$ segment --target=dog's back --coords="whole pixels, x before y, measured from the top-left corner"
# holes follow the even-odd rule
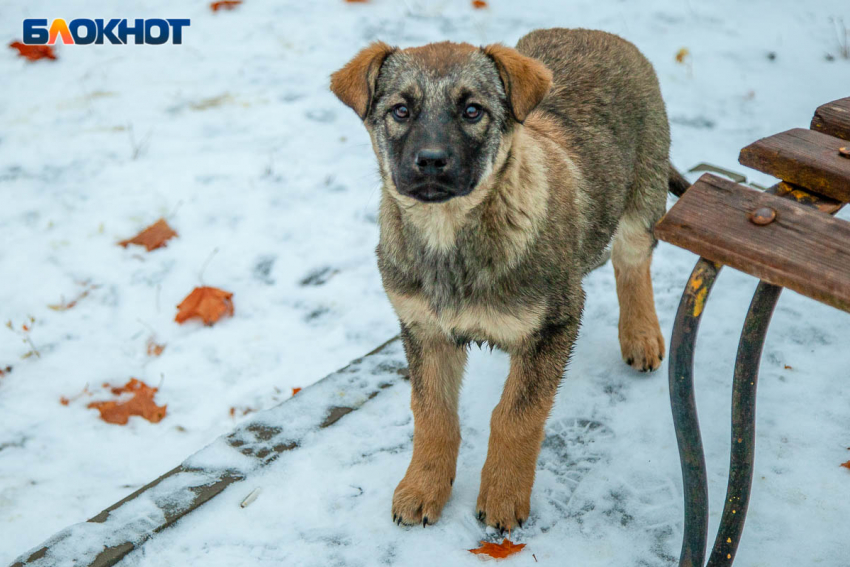
[[[547,114],[558,121],[570,143],[570,152],[576,159],[584,180],[578,189],[587,193],[585,251],[589,256],[606,245],[622,217],[629,214],[647,227],[653,226],[664,212],[669,172],[669,126],[658,82],[652,66],[633,44],[615,35],[595,30],[555,28],[531,32],[519,40],[516,48],[519,52],[542,61],[553,73],[552,89],[534,112]]]

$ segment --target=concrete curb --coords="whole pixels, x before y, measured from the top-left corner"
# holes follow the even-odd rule
[[[298,396],[257,414],[254,418],[190,457],[180,465],[85,522],[73,525],[59,532],[40,545],[19,557],[10,567],[111,567],[144,542],[225,491],[230,485],[243,481],[252,473],[301,446],[307,435],[329,427],[373,398],[407,378],[406,362],[400,340],[396,336],[374,350],[302,391]]]

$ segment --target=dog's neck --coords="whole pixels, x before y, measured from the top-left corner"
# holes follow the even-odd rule
[[[544,157],[538,140],[521,125],[516,125],[513,131],[504,137],[496,158],[476,188],[468,195],[437,204],[422,203],[412,198],[401,195],[392,184],[391,176],[385,174],[381,210],[382,238],[396,239],[402,236],[398,231],[413,235],[430,254],[446,254],[456,250],[460,234],[466,229],[473,232],[472,237],[486,239],[491,234],[502,234],[506,231],[512,232],[510,239],[500,237],[497,248],[509,265],[518,260],[537,234],[539,225],[546,216],[548,193],[543,164]]]

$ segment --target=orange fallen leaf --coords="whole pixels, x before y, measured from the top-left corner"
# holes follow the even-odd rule
[[[135,378],[131,378],[124,386],[111,388],[113,394],[120,395],[127,393],[132,394],[132,397],[124,401],[103,401],[90,403],[87,407],[99,410],[102,419],[108,423],[123,425],[127,424],[131,415],[139,416],[153,423],[159,423],[166,415],[167,405],[157,406],[154,401],[154,397],[158,389],[154,388]]]
[[[19,55],[31,61],[35,61],[44,58],[54,60],[58,59],[57,58],[52,46],[46,45],[27,45],[16,41],[9,44],[9,47],[18,51]]]
[[[484,0],[472,0],[472,6],[477,9],[481,9],[486,8],[488,7],[488,3]]]
[[[151,336],[148,340],[146,349],[147,355],[153,357],[157,357],[161,355],[164,350],[166,346],[165,344],[159,344],[155,342],[155,337]]]
[[[840,466],[845,468],[850,469],[850,461],[848,461],[846,462],[841,464]]]
[[[678,50],[675,57],[676,62],[680,63],[684,63],[686,58],[691,54],[687,48],[683,47]]]
[[[792,366],[786,364],[785,366],[784,364],[784,369],[788,370],[792,370],[793,369]]]
[[[303,389],[299,387],[294,387],[296,388],[292,388],[292,394],[293,396],[300,392]]]
[[[118,243],[120,245],[126,248],[130,244],[140,245],[145,247],[149,251],[165,246],[165,242],[178,235],[168,224],[165,220],[161,218],[138,234],[130,239],[124,240]]]
[[[506,538],[505,537],[501,543],[494,543],[483,541],[481,541],[481,547],[469,550],[472,554],[480,554],[487,555],[491,557],[499,559],[504,558],[519,552],[527,545],[525,544],[515,544]]]
[[[217,288],[204,286],[195,288],[177,307],[178,312],[174,320],[181,324],[189,319],[197,317],[202,319],[207,326],[212,325],[225,315],[233,316],[234,310],[231,293]]]
[[[210,5],[211,10],[215,12],[219,11],[221,9],[232,10],[241,4],[242,4],[242,0],[219,0],[221,1],[212,2]]]

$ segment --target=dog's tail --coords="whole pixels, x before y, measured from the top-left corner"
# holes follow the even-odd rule
[[[671,164],[669,164],[668,169],[669,169],[668,180],[668,191],[677,197],[681,197],[691,185],[683,175]]]

